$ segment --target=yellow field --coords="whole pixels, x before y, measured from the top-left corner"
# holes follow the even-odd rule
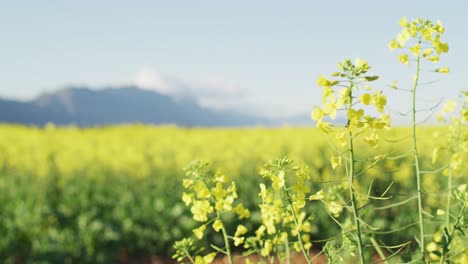
[[[0,258],[12,261],[20,255],[23,260],[61,258],[85,262],[113,261],[125,255],[149,255],[170,253],[173,242],[190,233],[194,223],[181,200],[183,169],[192,159],[201,159],[210,162],[238,184],[240,200],[252,211],[252,226],[258,225],[258,183],[262,181],[258,173],[260,167],[270,159],[287,156],[297,165],[306,164],[311,168],[311,190],[317,191],[323,188],[331,188],[346,176],[343,169],[332,171],[329,159],[334,152],[333,140],[314,128],[287,128],[212,129],[165,127],[134,125],[83,129],[72,127],[57,128],[50,126],[39,128],[9,125],[0,125],[0,225]],[[380,134],[381,144],[374,150],[365,144],[357,145],[358,159],[373,161],[376,155],[387,154],[386,158],[358,179],[359,191],[380,194],[393,182],[390,192],[396,201],[408,198],[414,191],[413,166],[409,146],[410,129],[405,128],[393,128]],[[439,192],[444,192],[446,177],[440,172],[424,174],[424,185],[428,194],[426,210],[433,214],[444,201]],[[370,216],[372,224],[388,227],[399,226],[412,222],[416,216],[414,206],[406,205],[394,210],[386,211],[377,218]],[[438,169],[444,162],[444,158],[432,165],[431,156],[435,143],[434,132],[444,133],[445,128],[419,128],[423,170]],[[316,238],[328,237],[338,231],[331,220],[319,213],[311,235]],[[408,238],[406,233],[397,233],[384,239],[389,243]],[[365,169],[369,162],[358,163],[358,169]],[[459,176],[455,181],[460,184],[467,179]],[[321,208],[310,208],[317,212]]]

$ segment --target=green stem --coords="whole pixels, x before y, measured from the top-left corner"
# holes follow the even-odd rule
[[[452,165],[450,161],[448,170],[448,176],[447,195],[446,216],[446,222],[445,224],[448,229],[450,228],[450,222],[451,202],[451,197],[453,185],[452,181],[453,179],[453,174]],[[460,120],[458,120],[458,124],[454,124],[456,125],[456,138],[455,142],[460,142],[461,124],[462,124],[461,115],[460,116]]]
[[[385,255],[378,244],[374,237],[371,237],[370,240],[377,252],[383,263],[388,264],[387,259],[386,261],[386,257]]]
[[[286,258],[286,262],[287,264],[291,264],[291,259],[289,245],[289,241],[287,241],[285,242]]]
[[[359,219],[359,213],[356,199],[355,194],[354,186],[355,168],[354,169],[355,162],[354,149],[353,138],[353,134],[349,126],[349,119],[347,127],[348,131],[349,157],[349,173],[348,177],[350,198],[354,221],[356,228],[358,247],[358,251],[360,258],[360,263],[363,264],[365,263],[361,233],[361,229]],[[347,107],[351,108],[353,102],[352,91],[350,93],[350,101]],[[351,91],[354,85],[354,82],[351,78],[350,83]]]
[[[233,261],[230,246],[228,239],[228,236],[225,228],[223,223],[221,230],[223,235],[223,236],[226,249],[226,253],[228,258],[229,264],[233,264]],[[217,217],[221,222],[221,219],[219,213],[217,213]]]
[[[446,240],[447,246],[446,244],[447,250],[454,238],[455,232],[459,227],[460,229],[459,223],[460,225],[460,220],[463,220],[464,212],[466,208],[466,202],[465,202],[462,207],[460,211],[456,221],[453,227],[452,231],[448,231],[448,233],[449,233],[447,238],[445,238]],[[448,252],[445,251],[445,247],[444,249],[440,259],[440,264],[444,263],[445,260]],[[449,230],[448,228],[447,226],[447,230]]]
[[[416,73],[413,86],[412,93],[412,130],[413,148],[413,152],[415,167],[415,171],[417,183],[418,208],[419,221],[420,233],[420,245],[421,259],[422,263],[425,263],[425,254],[426,256],[425,247],[425,240],[424,242],[425,237],[423,215],[422,199],[423,193],[421,179],[421,174],[420,169],[418,148],[417,146],[416,123],[416,93],[420,72],[420,56],[418,56],[417,61]]]
[[[359,213],[356,199],[355,195],[354,184],[354,167],[355,163],[354,152],[353,139],[353,135],[350,129],[348,127],[349,148],[349,152],[350,166],[348,178],[349,184],[349,190],[354,221],[356,228],[358,247],[358,251],[360,258],[360,263],[363,264],[365,263],[361,233],[361,229],[359,221]]]
[[[302,241],[300,229],[300,226],[294,209],[291,197],[287,189],[286,190],[286,186],[284,186],[284,189],[286,193],[288,200],[290,208],[293,218],[296,227],[297,237],[300,244],[301,250],[308,264],[311,264],[312,262],[308,253],[306,250]]]
[[[452,178],[453,174],[451,166],[449,167],[448,178],[447,195],[446,214],[446,221],[445,225],[449,230],[450,226],[450,218],[451,204],[451,200],[452,182]]]
[[[193,259],[188,251],[185,251],[186,256],[192,264],[195,263],[195,260]]]

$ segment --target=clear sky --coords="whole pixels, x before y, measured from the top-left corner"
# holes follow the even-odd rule
[[[454,97],[460,89],[468,89],[468,1],[256,1],[149,1],[88,0],[72,1],[61,0],[35,1],[0,1],[0,96],[27,99],[47,90],[55,90],[67,85],[89,85],[95,87],[136,83],[143,86],[171,94],[189,93],[197,98],[201,103],[221,108],[230,108],[270,115],[280,115],[308,113],[314,105],[319,103],[320,89],[315,85],[317,76],[335,71],[336,63],[346,58],[365,58],[373,68],[372,72],[382,76],[377,85],[382,87],[396,104],[390,107],[403,111],[407,96],[384,87],[397,78],[402,86],[410,84],[412,74],[409,68],[397,62],[397,54],[389,52],[387,44],[400,30],[398,22],[401,17],[440,19],[447,29],[443,39],[449,43],[450,51],[441,61],[439,66],[450,66],[451,72],[448,76],[424,72],[426,81],[437,81],[434,85],[421,88],[421,104],[430,104],[441,98]]]

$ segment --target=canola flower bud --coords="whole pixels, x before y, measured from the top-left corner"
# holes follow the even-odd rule
[[[436,72],[446,74],[450,72],[450,69],[448,67],[444,67],[442,68],[438,68],[434,71]]]

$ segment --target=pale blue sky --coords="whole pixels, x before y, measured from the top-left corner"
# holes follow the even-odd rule
[[[466,62],[468,58],[468,1],[221,1],[56,1],[20,1],[0,1],[0,97],[30,98],[41,92],[75,84],[98,86],[149,82],[155,85],[163,84],[161,90],[174,90],[178,93],[190,92],[204,104],[265,113],[269,115],[282,115],[309,112],[313,105],[319,103],[320,91],[315,84],[317,76],[335,71],[336,63],[346,58],[366,58],[373,67],[373,73],[383,76],[377,84],[393,95],[388,99],[398,102],[392,107],[402,109],[408,97],[385,88],[385,84],[399,78],[401,85],[409,84],[412,75],[407,67],[397,62],[396,54],[389,51],[386,43],[399,32],[398,20],[403,16],[410,18],[422,17],[441,20],[447,30],[443,39],[449,43],[450,51],[441,61],[440,66],[450,66],[452,73],[448,75],[437,75],[427,72],[425,80],[439,80],[435,85],[421,88],[422,104],[434,102],[439,98],[455,96],[458,90],[468,89],[468,72]]]

